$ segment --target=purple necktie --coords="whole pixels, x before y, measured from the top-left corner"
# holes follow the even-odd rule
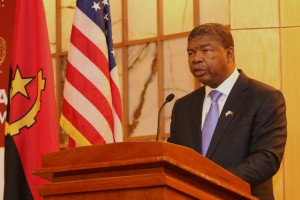
[[[209,110],[207,114],[203,125],[202,132],[202,155],[205,156],[206,154],[213,135],[219,116],[219,112],[218,99],[221,97],[222,93],[216,90],[212,90],[209,94],[209,95],[211,99],[211,105]]]

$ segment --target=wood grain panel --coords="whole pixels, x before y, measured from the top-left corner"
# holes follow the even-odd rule
[[[299,102],[300,96],[300,82],[299,78],[300,70],[300,58],[299,54],[300,50],[300,40],[298,39],[300,34],[300,28],[287,28],[282,30],[282,59],[283,91],[286,99],[287,105],[288,131],[288,138],[285,155],[284,171],[285,183],[285,200],[294,199],[300,199],[300,193],[297,191],[300,186],[300,181],[299,183],[300,175],[299,145],[300,141],[299,135],[300,129],[300,119],[299,114],[300,106]]]
[[[236,0],[232,0],[230,1],[231,5],[231,24],[232,28],[247,28],[270,27],[277,27],[279,24],[278,1],[272,0],[256,0],[246,1]]]
[[[276,88],[280,89],[280,52],[279,33],[279,29],[258,29],[254,30],[237,30],[233,31],[233,36],[235,40],[235,49],[236,61],[238,68],[241,68],[249,76],[253,78],[261,81],[271,85]]]
[[[300,7],[300,1],[298,0],[281,0],[280,3],[281,24],[283,26],[300,26],[300,11],[299,13]]]

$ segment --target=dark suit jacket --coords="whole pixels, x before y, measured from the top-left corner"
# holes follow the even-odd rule
[[[278,171],[284,152],[287,134],[287,128],[285,101],[281,92],[267,85],[247,77],[240,69],[240,74],[229,95],[226,101],[216,127],[212,140],[208,149],[206,157],[244,180],[250,184],[252,194],[260,199],[264,199],[269,200],[274,199],[272,184],[272,176]],[[201,132],[202,110],[205,93],[205,87],[201,87],[193,92],[177,100],[174,105],[172,112],[171,131],[171,135],[168,141],[174,143],[189,147],[201,153]],[[233,113],[226,116],[229,110]]]

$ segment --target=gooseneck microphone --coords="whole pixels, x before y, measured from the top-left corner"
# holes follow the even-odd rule
[[[160,118],[160,114],[162,110],[165,105],[166,104],[174,99],[175,95],[172,93],[170,94],[166,97],[166,98],[164,102],[160,108],[158,114],[158,120],[157,129],[156,140],[157,142],[159,138],[159,134]]]

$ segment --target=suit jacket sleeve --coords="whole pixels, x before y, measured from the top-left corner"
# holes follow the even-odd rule
[[[277,90],[267,91],[262,95],[256,110],[252,117],[252,130],[249,130],[250,135],[249,152],[249,156],[240,164],[226,168],[231,172],[245,180],[253,186],[262,182],[270,178],[278,171],[283,155],[285,147],[287,131],[286,128],[287,123],[286,120],[286,110],[284,98],[281,92]]]

